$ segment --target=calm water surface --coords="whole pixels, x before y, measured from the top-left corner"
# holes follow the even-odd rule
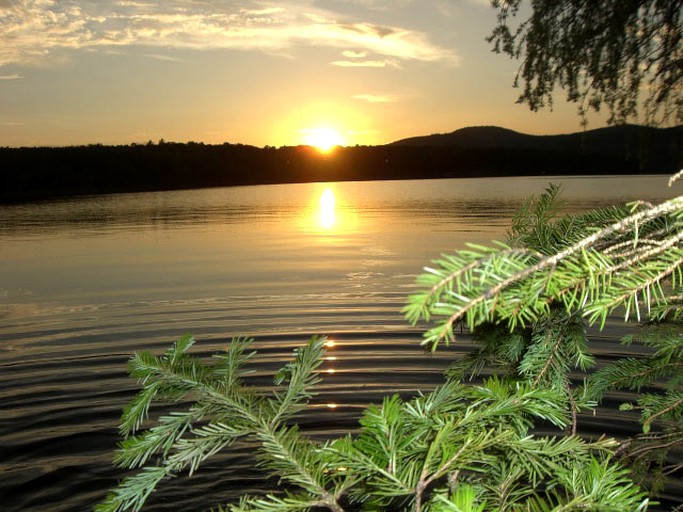
[[[352,429],[364,404],[396,391],[408,393],[435,386],[451,360],[469,348],[466,337],[458,345],[426,357],[419,348],[420,330],[407,325],[399,313],[420,269],[440,253],[463,247],[464,243],[501,239],[523,197],[542,192],[549,182],[563,183],[568,209],[581,209],[639,198],[658,200],[682,193],[666,187],[667,176],[650,177],[526,178],[302,184],[100,196],[0,207],[0,504],[3,511],[88,511],[124,473],[111,467],[120,410],[136,389],[125,373],[126,361],[135,350],[162,351],[183,333],[191,333],[199,339],[194,351],[204,356],[222,348],[235,335],[253,336],[262,357],[257,361],[257,377],[270,375],[311,334],[327,334],[335,343],[324,365],[325,376],[319,395],[302,417],[305,428],[313,434],[339,433]],[[254,470],[248,445],[215,458],[191,479],[181,478],[163,484],[145,510],[205,510],[264,487],[262,474]],[[624,330],[616,323],[593,340],[597,351],[609,358],[623,350],[611,338]],[[627,435],[632,426],[615,429],[612,416],[592,418],[589,428]]]

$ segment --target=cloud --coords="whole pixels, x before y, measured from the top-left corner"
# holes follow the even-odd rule
[[[352,98],[372,103],[384,103],[395,102],[399,99],[395,96],[384,95],[364,94],[359,94],[351,96]]]
[[[8,75],[0,75],[0,80],[14,80],[23,78],[22,76],[16,73]]]
[[[347,3],[353,4],[367,9],[384,12],[389,11],[393,11],[403,6],[416,3],[425,0],[346,0]]]
[[[255,16],[265,16],[282,13],[286,10],[280,7],[271,7],[273,8],[268,8],[249,10],[245,11],[247,14]]]
[[[395,67],[399,67],[397,63],[393,61],[389,60],[340,60],[331,62],[332,65],[340,67],[363,67],[376,68]]]
[[[342,52],[342,55],[347,58],[353,59],[360,58],[365,58],[367,55],[367,53],[362,51],[351,51],[347,50]]]
[[[173,57],[169,55],[159,54],[146,54],[143,56],[153,59],[162,61],[177,62],[182,62],[182,59],[180,59]]]
[[[356,48],[353,52],[345,55],[347,59],[359,59],[371,54],[378,57],[366,62],[379,62],[390,59],[458,63],[453,50],[441,47],[430,41],[426,34],[399,26],[386,26],[362,21],[353,23],[337,21],[335,13],[304,5],[258,2],[243,2],[244,7],[204,0],[167,0],[163,2],[116,0],[60,2],[56,0],[17,0],[10,2],[0,1],[0,65],[17,64],[23,65],[47,62],[59,51],[85,49],[111,49],[116,47],[139,46],[151,48],[216,49],[254,50],[281,54],[306,46],[337,48]]]

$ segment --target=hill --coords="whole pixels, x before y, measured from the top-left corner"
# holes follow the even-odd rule
[[[468,127],[449,133],[414,137],[396,141],[391,145],[417,147],[448,147],[466,149],[493,149],[555,151],[572,151],[610,155],[637,156],[634,152],[646,152],[652,154],[664,153],[669,154],[679,151],[683,144],[683,126],[668,128],[660,128],[632,125],[623,125],[560,135],[530,135],[495,126]]]

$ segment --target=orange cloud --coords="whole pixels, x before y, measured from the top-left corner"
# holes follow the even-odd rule
[[[416,60],[457,64],[457,58],[453,52],[434,43],[423,33],[402,27],[384,26],[367,22],[341,23],[336,21],[334,12],[282,5],[265,6],[261,3],[254,3],[254,8],[239,8],[207,2],[189,4],[178,0],[159,2],[101,0],[97,3],[74,0],[68,3],[51,0],[17,0],[6,6],[0,5],[0,66],[10,64],[33,64],[49,60],[53,53],[62,50],[91,49],[132,46],[172,48],[256,50],[273,53],[283,53],[307,46],[357,49],[343,52],[346,60],[335,61],[335,65],[352,67],[386,67],[395,61]],[[369,53],[376,57],[367,60]],[[357,59],[366,59],[354,64]]]

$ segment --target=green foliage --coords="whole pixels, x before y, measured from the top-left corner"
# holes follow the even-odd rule
[[[579,112],[584,118],[589,109],[599,111],[603,105],[609,110],[611,123],[623,123],[630,118],[639,118],[641,92],[648,91],[644,103],[646,119],[651,122],[671,121],[679,123],[683,120],[683,99],[681,95],[681,35],[683,31],[683,2],[679,0],[646,0],[642,1],[606,0],[599,2],[564,0],[537,0],[532,3],[530,17],[514,25],[514,21],[523,4],[522,0],[493,0],[492,4],[498,13],[498,23],[489,38],[495,51],[523,61],[513,85],[523,87],[518,102],[527,104],[534,111],[552,104],[556,85],[565,90],[568,101],[579,103]]]
[[[194,343],[194,338],[185,335],[160,357],[144,352],[136,354],[129,363],[130,376],[138,380],[143,387],[124,410],[121,420],[121,433],[126,437],[120,444],[114,460],[119,467],[143,469],[126,479],[95,509],[101,511],[140,510],[146,499],[160,481],[186,471],[191,475],[207,458],[247,436],[254,436],[261,441],[264,453],[287,462],[286,478],[314,493],[320,490],[326,477],[322,474],[310,474],[308,467],[309,450],[301,444],[295,428],[284,426],[285,422],[303,408],[312,395],[311,388],[320,380],[315,371],[322,361],[321,356],[324,350],[324,338],[314,336],[306,346],[296,350],[294,360],[277,374],[272,396],[266,396],[244,385],[245,365],[255,354],[247,351],[251,340],[238,338],[233,340],[226,352],[215,356],[210,365],[186,353]],[[153,402],[176,403],[182,400],[190,403],[184,409],[159,418],[156,424],[140,432]]]
[[[509,379],[492,378],[475,387],[450,379],[430,393],[405,400],[397,395],[385,398],[381,405],[369,405],[360,421],[360,433],[320,442],[309,439],[295,425],[287,424],[313,394],[313,388],[319,379],[315,371],[322,361],[323,338],[313,337],[275,376],[275,387],[269,396],[249,388],[242,381],[245,364],[255,353],[247,351],[249,340],[235,339],[228,350],[208,364],[188,355],[193,339],[185,336],[159,358],[144,352],[133,356],[129,370],[143,387],[124,412],[121,422],[124,435],[115,459],[118,466],[141,469],[114,489],[95,510],[102,511],[139,510],[160,482],[184,471],[191,475],[210,455],[238,441],[258,441],[257,465],[280,479],[283,492],[245,497],[221,510],[239,511],[356,510],[474,511],[479,510],[570,510],[576,503],[590,510],[644,510],[648,502],[647,495],[629,483],[626,471],[609,456],[616,442],[609,440],[588,441],[575,436],[538,437],[532,431],[539,420],[563,428],[569,421],[563,398],[552,388]],[[163,416],[140,433],[155,400],[176,402],[189,400],[191,404],[182,411]]]
[[[625,389],[639,393],[636,403],[623,403],[620,408],[625,411],[640,410],[643,433],[625,442],[621,450],[624,458],[643,482],[655,490],[660,490],[666,476],[674,474],[683,467],[683,463],[670,460],[667,455],[671,450],[683,448],[683,326],[677,317],[666,321],[651,322],[643,326],[635,333],[624,338],[623,343],[629,345],[636,343],[650,350],[648,357],[629,357],[620,359],[592,374],[586,383],[586,389],[593,399],[601,399],[611,391]]]
[[[602,398],[607,391],[617,389],[626,389],[639,392],[643,389],[661,382],[669,392],[674,393],[683,386],[683,323],[679,320],[662,323],[658,322],[650,323],[643,326],[635,333],[624,338],[622,343],[629,345],[636,343],[648,348],[651,352],[647,358],[640,358],[630,357],[621,359],[593,374],[588,384],[594,397]],[[651,410],[646,413],[646,417],[659,416],[659,412]],[[649,395],[645,394],[643,398]]]
[[[652,304],[667,304],[667,296],[661,282],[669,278],[675,290],[680,287],[683,252],[679,244],[683,236],[683,196],[652,206],[637,202],[630,206],[631,213],[615,222],[608,223],[616,213],[615,209],[601,210],[579,217],[575,223],[570,218],[548,223],[547,212],[548,196],[556,195],[556,188],[551,187],[535,206],[525,206],[534,211],[526,231],[517,220],[512,232],[512,242],[523,242],[529,246],[512,246],[500,243],[490,247],[474,245],[435,261],[417,281],[425,289],[411,296],[404,312],[411,322],[436,319],[433,327],[426,331],[423,343],[433,351],[440,342],[450,343],[455,337],[454,325],[463,321],[471,330],[486,324],[504,323],[513,331],[516,327],[524,328],[550,315],[551,308],[562,308],[569,316],[579,314],[593,323],[603,325],[609,315],[619,308],[625,308],[625,320],[636,317],[639,321]],[[561,240],[565,229],[568,235],[563,246]]]
[[[455,324],[464,323],[470,330],[477,348],[452,366],[450,375],[461,380],[492,371],[564,393],[567,407],[572,411],[572,432],[576,432],[579,411],[592,408],[612,390],[627,389],[639,393],[636,404],[622,404],[622,410],[641,410],[642,436],[625,440],[619,452],[641,474],[650,473],[650,487],[657,489],[657,480],[680,469],[682,464],[666,462],[669,450],[683,446],[683,331],[680,290],[681,286],[683,197],[652,205],[640,202],[572,215],[560,215],[559,188],[551,185],[546,193],[525,203],[514,219],[505,244],[489,247],[475,246],[441,258],[418,279],[425,289],[411,296],[403,312],[414,324],[423,318],[434,324],[424,335],[423,345],[434,351],[440,343],[452,343],[456,336]],[[607,318],[618,310],[626,319],[651,320],[624,342],[641,344],[648,356],[622,358],[590,375],[582,387],[572,384],[572,372],[589,372],[595,363],[585,328],[587,323],[603,326]]]

